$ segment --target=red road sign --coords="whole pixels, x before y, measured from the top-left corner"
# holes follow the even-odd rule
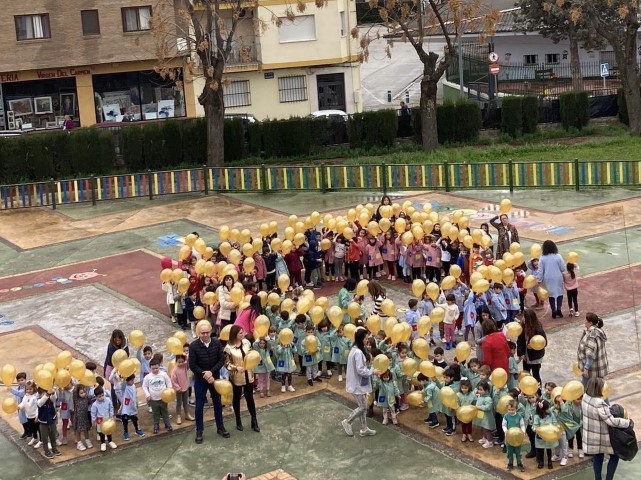
[[[499,64],[493,63],[491,65],[490,63],[489,70],[490,74],[495,75],[495,76],[499,74],[500,68]]]

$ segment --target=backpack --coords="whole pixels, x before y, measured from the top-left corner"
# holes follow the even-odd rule
[[[610,438],[610,443],[615,454],[624,461],[632,461],[638,452],[638,446],[636,436],[634,430],[634,424],[631,419],[628,428],[619,428],[608,426],[608,430]],[[617,418],[625,418],[625,410],[622,406],[615,404],[610,407],[610,411],[613,416]]]

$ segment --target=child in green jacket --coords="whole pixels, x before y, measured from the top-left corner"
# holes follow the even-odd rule
[[[475,392],[469,379],[463,378],[459,383],[459,391],[457,394],[457,403],[459,407],[463,406],[472,405],[476,399]],[[461,422],[462,430],[462,442],[468,441],[473,442],[472,431],[472,423],[465,423]]]
[[[545,425],[557,423],[556,417],[552,411],[551,412],[550,403],[546,400],[540,400],[536,405],[536,412],[534,419],[532,430],[536,433],[539,428]],[[544,465],[544,455],[547,454],[548,464],[548,469],[553,469],[552,458],[552,449],[556,448],[559,444],[558,440],[550,441],[545,441],[537,434],[535,439],[536,453],[538,468],[542,469]]]
[[[439,426],[438,416],[437,415],[441,410],[440,390],[436,382],[436,379],[431,379],[425,376],[421,373],[417,377],[420,384],[423,385],[423,390],[424,402],[427,408],[428,416],[424,421],[431,428],[435,428]]]
[[[394,425],[398,425],[396,410],[394,405],[396,400],[396,397],[400,395],[399,389],[392,377],[391,371],[387,370],[381,376],[377,386],[378,388],[378,395],[376,399],[378,407],[382,408],[383,412],[383,425],[388,424],[388,411],[390,414]]]
[[[316,334],[319,340],[319,346],[321,354],[321,361],[319,367],[319,369],[324,377],[331,378],[333,365],[332,358],[332,333],[330,330],[328,321],[325,318],[318,326],[318,331]],[[322,363],[325,362],[325,370],[322,369]]]
[[[347,361],[351,347],[351,342],[348,338],[344,336],[342,324],[338,329],[332,331],[331,343],[332,353],[332,362],[338,367],[338,380],[339,382],[343,381],[343,371],[346,369]]]
[[[301,357],[301,364],[305,369],[309,386],[313,386],[313,381],[322,382],[318,366],[322,357],[320,349],[320,342],[316,336],[318,348],[313,352],[308,351],[305,339],[308,338],[315,337],[315,327],[312,325],[306,327],[305,337],[299,341],[299,350]]]
[[[257,367],[253,370],[257,380],[257,387],[260,393],[261,398],[271,396],[270,387],[270,373],[275,370],[275,368],[271,358],[271,352],[272,348],[270,343],[268,337],[262,337],[253,343],[253,349],[260,354],[261,360]]]
[[[294,358],[294,355],[296,351],[296,346],[292,343],[285,345],[278,345],[276,348],[276,371],[282,373],[282,383],[281,392],[289,391],[294,393],[295,389],[292,385],[292,374],[296,369]]]
[[[483,438],[478,442],[486,449],[493,447],[492,434],[496,427],[494,412],[495,414],[492,398],[490,391],[491,387],[487,381],[481,381],[477,388],[476,406],[483,413],[481,418],[477,417],[473,423],[481,427],[483,434]]]

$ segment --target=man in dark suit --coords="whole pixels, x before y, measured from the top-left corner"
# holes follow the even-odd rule
[[[203,442],[203,433],[204,427],[203,412],[207,391],[209,391],[213,401],[217,433],[224,438],[229,438],[230,433],[224,428],[221,398],[214,388],[214,381],[219,378],[220,370],[224,363],[223,348],[217,338],[211,338],[212,326],[208,321],[200,321],[198,327],[198,338],[191,343],[189,349],[189,367],[192,371],[194,376],[195,404],[196,436],[195,442],[199,444]]]

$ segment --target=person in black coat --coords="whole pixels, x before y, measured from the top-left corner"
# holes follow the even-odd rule
[[[529,372],[541,384],[540,370],[545,352],[545,348],[540,350],[535,350],[529,347],[529,343],[531,338],[536,335],[541,335],[547,340],[545,332],[534,310],[530,308],[524,310],[522,324],[523,330],[517,340],[517,354],[519,358],[523,360],[523,370]]]
[[[220,370],[224,364],[224,358],[223,349],[219,340],[211,337],[212,327],[208,321],[200,321],[198,328],[198,338],[189,345],[189,367],[194,376],[195,405],[196,437],[195,441],[199,444],[203,442],[203,433],[204,427],[203,412],[207,391],[209,391],[213,401],[215,420],[218,434],[225,438],[229,438],[230,433],[224,428],[221,398],[214,388],[214,381],[219,378]]]

